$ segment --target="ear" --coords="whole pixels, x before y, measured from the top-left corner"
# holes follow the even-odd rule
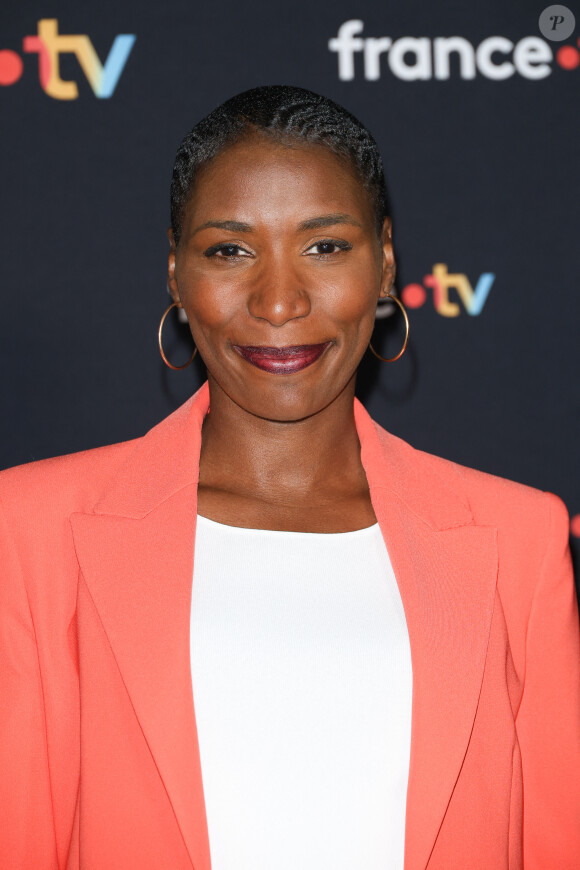
[[[396,265],[392,241],[392,223],[390,217],[384,219],[381,237],[382,257],[381,280],[381,286],[379,298],[385,298],[392,289],[394,284],[396,272]]]
[[[176,254],[176,245],[172,229],[170,227],[167,231],[170,247],[168,258],[168,265],[167,286],[170,292],[173,301],[177,303],[181,306],[181,301],[177,281],[175,276]]]

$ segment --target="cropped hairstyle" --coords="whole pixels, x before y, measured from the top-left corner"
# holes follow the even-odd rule
[[[283,144],[303,143],[325,146],[337,155],[347,159],[369,195],[374,214],[377,233],[380,239],[384,218],[387,212],[385,181],[382,160],[376,142],[364,125],[345,109],[330,99],[300,87],[275,85],[253,88],[228,99],[195,125],[182,141],[176,154],[171,185],[171,222],[175,243],[179,243],[185,209],[199,172],[224,149],[253,133],[260,132]]]

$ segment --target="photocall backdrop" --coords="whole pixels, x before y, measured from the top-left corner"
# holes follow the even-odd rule
[[[519,0],[486,0],[482,3],[377,0],[201,3],[188,0],[85,4],[66,0],[38,0],[0,11],[1,199],[1,336],[2,374],[0,466],[4,467],[139,436],[184,401],[205,378],[201,364],[179,373],[166,369],[157,351],[156,330],[168,300],[165,280],[170,177],[176,146],[193,124],[230,95],[259,84],[294,83],[330,96],[354,112],[374,132],[385,161],[398,266],[397,289],[409,312],[412,336],[407,354],[396,364],[381,364],[366,354],[357,391],[376,420],[417,447],[471,466],[558,493],[568,505],[576,564],[580,562],[579,398],[580,316],[579,269],[580,9]],[[394,354],[403,333],[400,315],[389,308],[380,310],[373,342],[386,355]],[[176,325],[166,340],[173,358],[188,359],[187,329]]]

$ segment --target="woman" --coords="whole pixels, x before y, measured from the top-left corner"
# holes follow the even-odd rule
[[[333,102],[298,88],[267,86],[236,96],[197,125],[180,146],[174,170],[168,275],[174,306],[184,308],[209,381],[186,403],[142,439],[13,469],[1,474],[2,517],[2,868],[240,869],[333,868],[440,870],[455,868],[575,868],[580,866],[580,643],[564,506],[552,496],[421,453],[375,425],[354,397],[356,368],[371,339],[376,305],[392,291],[395,267],[380,155],[367,129]]]

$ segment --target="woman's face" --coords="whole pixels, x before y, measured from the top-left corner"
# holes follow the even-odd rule
[[[388,218],[385,222],[382,242],[377,237],[369,196],[346,161],[319,145],[287,147],[257,135],[234,144],[216,157],[200,174],[185,213],[179,246],[176,250],[170,230],[169,284],[173,298],[185,309],[196,345],[206,365],[211,387],[218,387],[241,409],[265,419],[288,421],[303,419],[328,407],[350,385],[354,391],[355,371],[371,337],[377,300],[391,289],[395,270]]]

